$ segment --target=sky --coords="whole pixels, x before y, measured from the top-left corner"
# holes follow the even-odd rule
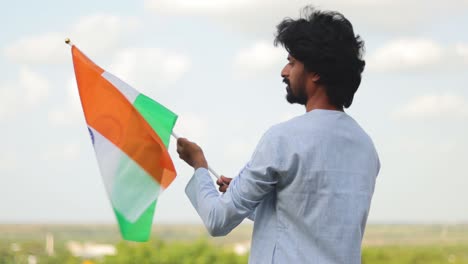
[[[303,106],[287,104],[280,71],[286,62],[287,53],[280,47],[273,47],[275,27],[284,17],[297,18],[303,5],[312,4],[318,8],[342,12],[353,24],[355,32],[364,38],[366,67],[361,85],[350,108],[346,110],[370,135],[378,151],[382,166],[377,181],[369,218],[369,223],[456,223],[468,221],[468,173],[464,166],[468,161],[468,35],[464,30],[468,24],[468,1],[338,0],[305,1],[301,0],[220,0],[53,1],[10,1],[2,0],[0,46],[0,206],[0,223],[114,223],[115,219],[105,191],[80,105],[72,64],[70,47],[63,43],[66,36],[99,65],[178,114],[179,119],[173,131],[201,145],[211,167],[221,174],[234,177],[249,159],[260,137],[270,126],[306,112]],[[183,191],[194,170],[179,159],[175,150],[175,141],[171,141],[169,149],[178,173],[176,180],[159,198],[154,223],[202,223]]]

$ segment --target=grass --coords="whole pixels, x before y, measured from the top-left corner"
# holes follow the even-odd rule
[[[468,244],[462,245],[430,245],[418,246],[414,245],[408,246],[409,245],[401,246],[378,246],[364,247],[362,257],[362,263],[365,264],[439,264],[443,263],[460,264],[468,264]]]
[[[367,226],[363,242],[363,264],[433,264],[438,263],[468,264],[468,225],[371,225]],[[0,225],[0,252],[6,256],[11,255],[11,244],[16,243],[21,245],[23,249],[28,248],[29,254],[35,254],[40,255],[44,248],[46,234],[53,234],[57,249],[62,248],[65,253],[65,243],[71,240],[83,242],[90,241],[102,243],[118,244],[121,240],[118,228],[114,225]],[[234,243],[249,243],[253,226],[249,224],[242,224],[226,237],[216,238],[209,237],[203,226],[197,225],[160,225],[153,226],[152,241],[162,241],[170,247],[180,244],[187,245],[194,245],[201,239],[216,248],[224,250],[232,250]],[[10,263],[2,261],[0,253],[0,263]]]

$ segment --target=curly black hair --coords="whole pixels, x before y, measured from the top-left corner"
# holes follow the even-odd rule
[[[296,20],[289,18],[285,18],[277,27],[277,31],[274,42],[275,46],[282,44],[291,56],[303,63],[307,72],[313,72],[318,74],[320,78],[318,82],[323,85],[329,98],[330,103],[340,108],[348,108],[352,103],[355,94],[361,82],[361,74],[364,70],[365,62],[362,58],[364,51],[364,42],[359,35],[355,36],[352,24],[341,13],[332,11],[321,11],[307,5],[302,11],[301,17]]]

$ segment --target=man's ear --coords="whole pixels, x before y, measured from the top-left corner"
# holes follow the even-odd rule
[[[317,73],[313,72],[308,72],[306,76],[308,77],[306,77],[308,81],[313,81],[311,82],[316,83],[320,80],[320,76]]]
[[[320,76],[316,73],[315,72],[311,72],[310,74],[311,76],[311,80],[314,82],[318,82],[320,80]]]

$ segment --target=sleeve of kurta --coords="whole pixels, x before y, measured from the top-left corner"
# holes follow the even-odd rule
[[[198,168],[187,185],[185,191],[189,199],[201,218],[209,233],[213,236],[222,236],[227,234],[247,217],[251,216],[255,209],[269,192],[274,191],[282,165],[282,160],[277,139],[268,131],[261,139],[251,159],[238,176],[233,178],[228,189],[224,194],[220,194],[217,190],[214,183],[211,178],[207,169],[203,168]]]

